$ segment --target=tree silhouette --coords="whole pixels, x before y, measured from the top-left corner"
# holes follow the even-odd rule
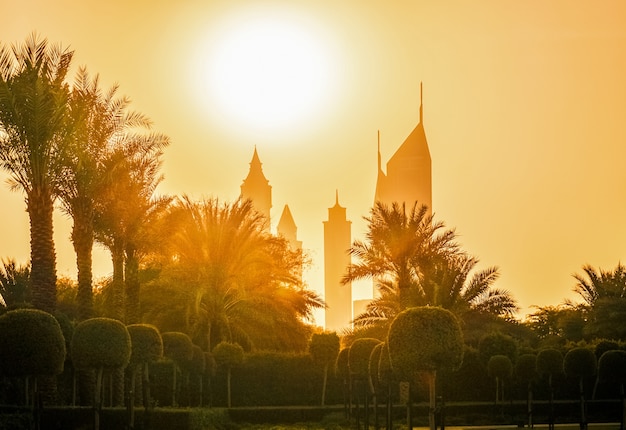
[[[323,367],[324,371],[321,400],[321,406],[325,405],[326,388],[327,386],[328,372],[330,365],[335,363],[340,349],[340,339],[336,332],[329,332],[325,333],[314,333],[311,338],[309,346],[309,351],[315,362],[321,364]]]
[[[2,259],[2,266],[0,266],[0,299],[3,305],[8,308],[13,307],[22,303],[26,303],[30,302],[30,267],[28,264],[24,265],[20,265],[13,259]]]

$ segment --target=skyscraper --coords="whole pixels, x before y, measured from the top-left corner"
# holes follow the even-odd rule
[[[262,170],[262,164],[259,158],[256,147],[255,147],[252,159],[250,163],[250,169],[240,188],[241,190],[241,197],[246,198],[251,200],[254,207],[257,211],[265,216],[267,220],[266,227],[268,232],[270,229],[270,210],[272,206],[272,198],[271,193],[272,189]]]
[[[378,173],[374,200],[389,205],[393,202],[405,203],[408,210],[417,201],[419,205],[426,204],[432,214],[432,178],[430,153],[424,130],[423,121],[422,87],[420,83],[420,96],[419,123],[400,146],[386,164],[386,173],[382,171],[380,148],[380,133],[378,141]]]
[[[336,191],[336,201],[334,206],[328,209],[328,221],[324,221],[324,276],[325,300],[327,307],[325,314],[325,329],[331,331],[338,331],[349,326],[352,316],[352,284],[343,285],[340,281],[351,261],[349,250],[351,243],[351,221],[346,220],[346,208],[339,206],[338,193]]]

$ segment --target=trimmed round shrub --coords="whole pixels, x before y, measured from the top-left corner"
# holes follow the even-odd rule
[[[193,355],[193,344],[190,338],[187,334],[180,332],[167,332],[162,334],[162,338],[165,358],[166,356],[180,365],[192,359]]]
[[[335,363],[335,375],[345,380],[348,379],[349,373],[348,360],[349,348],[345,348],[340,350]]]
[[[371,353],[375,346],[381,343],[378,339],[370,338],[362,338],[354,341],[349,349],[348,358],[348,363],[350,374],[359,379],[366,379],[369,374],[369,361]]]
[[[123,368],[128,365],[131,353],[131,341],[129,333],[125,325],[118,320],[100,317],[83,321],[76,326],[71,344],[71,356],[74,366],[81,369],[116,368]]]
[[[594,351],[588,348],[582,347],[576,347],[567,352],[563,360],[563,365],[565,373],[568,377],[577,378],[583,378],[595,375],[597,368],[597,360]]]
[[[626,384],[626,351],[620,350],[608,350],[600,358],[598,362],[598,378],[604,382],[613,382],[616,384]]]
[[[553,349],[545,349],[538,352],[536,359],[536,364],[538,373],[543,376],[549,376],[563,373],[563,358],[562,354],[559,350]]]
[[[309,352],[313,358],[314,361],[323,365],[331,363],[335,361],[339,353],[340,347],[340,340],[336,332],[331,332],[327,333],[313,333],[309,346]]]
[[[506,355],[513,363],[516,359],[517,355],[517,342],[510,336],[498,332],[494,332],[484,336],[479,343],[478,349],[481,357],[486,364],[493,355]]]
[[[383,342],[379,342],[372,350],[370,355],[368,369],[368,373],[371,383],[375,389],[380,386],[379,373],[379,366],[381,354],[384,344]]]
[[[487,369],[488,367],[488,374],[490,377],[502,379],[507,379],[511,377],[513,372],[513,365],[511,361],[508,356],[504,355],[494,355],[489,359]]]
[[[437,307],[417,307],[407,309],[398,314],[391,324],[388,335],[388,342],[389,354],[393,370],[404,376],[411,376],[420,371],[433,371],[443,369],[453,370],[461,366],[463,355],[463,336],[458,320],[450,311]]]
[[[135,365],[146,363],[153,362],[159,359],[163,356],[163,342],[159,331],[155,326],[147,324],[133,324],[126,326],[131,340],[131,349],[130,364]]]
[[[617,350],[619,349],[619,345],[617,342],[609,340],[600,340],[596,345],[594,351],[597,360],[601,359],[600,358],[605,352],[613,350]]]
[[[537,360],[535,354],[523,354],[518,357],[515,366],[515,374],[518,379],[524,382],[529,382],[534,379],[538,376],[537,369]]]
[[[244,355],[243,348],[239,344],[227,342],[221,342],[215,346],[212,352],[218,366],[232,367],[243,363]]]
[[[192,345],[192,358],[183,364],[184,369],[195,375],[200,375],[204,374],[206,365],[205,357],[204,353],[200,347],[196,345]]]
[[[46,375],[51,376],[62,373],[66,354],[65,339],[58,321],[49,313],[34,309],[16,309],[5,313],[0,318],[0,374],[17,377]]]

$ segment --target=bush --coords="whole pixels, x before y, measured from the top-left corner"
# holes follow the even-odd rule
[[[134,365],[155,361],[161,358],[163,354],[163,342],[160,334],[157,328],[148,324],[135,324],[127,326],[131,341],[131,352],[130,363]]]
[[[379,344],[381,343],[378,339],[370,338],[362,338],[354,341],[352,345],[350,346],[348,356],[348,364],[351,375],[355,378],[363,380],[368,378],[369,374],[369,361],[372,350]]]
[[[193,355],[193,344],[190,338],[187,334],[180,332],[167,332],[162,334],[162,338],[164,351],[164,356],[165,356],[173,360],[179,365],[192,359]]]
[[[0,373],[7,376],[14,376],[19,377],[28,376],[59,375],[63,370],[66,353],[65,339],[58,321],[49,313],[34,309],[16,309],[5,313],[0,318]]]
[[[71,345],[71,355],[74,367],[81,369],[95,369],[102,368],[113,369],[126,367],[129,363],[131,352],[131,341],[129,333],[125,325],[118,320],[107,318],[91,318],[80,323],[76,326]]]

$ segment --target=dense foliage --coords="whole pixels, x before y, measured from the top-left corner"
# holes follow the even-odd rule
[[[71,358],[75,367],[81,369],[92,369],[105,368],[109,369],[124,368],[129,362],[131,354],[131,338],[125,325],[117,320],[101,317],[85,320],[77,325],[71,343]]]

